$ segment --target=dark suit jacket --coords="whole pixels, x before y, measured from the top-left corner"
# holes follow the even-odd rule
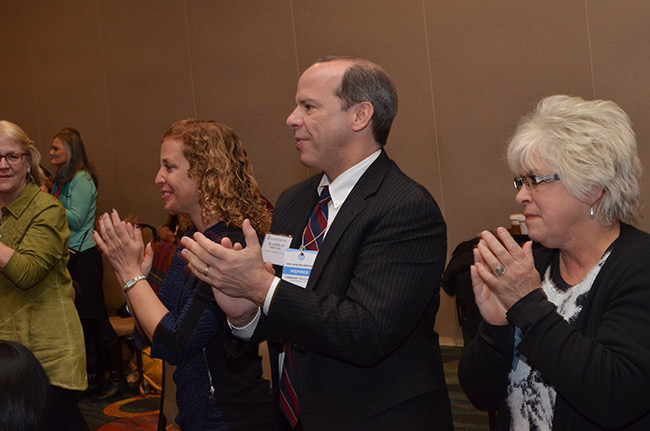
[[[305,430],[452,430],[450,406],[445,383],[437,335],[433,330],[439,299],[439,283],[446,257],[446,226],[436,203],[424,188],[411,180],[383,152],[362,176],[340,209],[323,242],[305,289],[282,280],[278,286],[267,316],[262,318],[252,340],[266,337],[269,341],[274,382],[274,399],[277,403],[278,356],[284,342],[293,347],[295,384],[299,399],[301,423]],[[317,189],[321,174],[290,188],[281,195],[275,209],[271,232],[278,234],[293,235],[292,248],[300,245],[303,230],[318,199]],[[276,429],[285,429],[287,422],[276,407]]]

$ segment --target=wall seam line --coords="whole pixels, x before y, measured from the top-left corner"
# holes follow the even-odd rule
[[[596,93],[595,76],[594,67],[592,46],[589,17],[587,0],[584,0],[585,13],[587,36],[588,45],[591,77],[593,98],[596,99]]]
[[[36,142],[41,142],[41,130],[39,110],[38,94],[36,86],[36,77],[34,61],[34,55],[32,43],[31,27],[30,22],[29,7],[29,3],[23,3],[25,6],[25,10],[27,23],[28,33],[28,38],[29,54],[32,78],[32,87],[34,98],[35,109],[36,119],[36,124],[38,139],[37,137]]]
[[[108,84],[107,63],[105,53],[105,45],[103,39],[101,12],[100,2],[96,1],[97,9],[97,13],[100,49],[105,92],[108,123],[108,129],[112,159],[116,166],[118,164],[116,158],[113,131],[109,88]],[[121,191],[118,192],[121,198]]]
[[[300,75],[300,68],[298,55],[297,40],[297,39],[294,10],[293,0],[289,0],[290,6],[291,18],[294,47],[294,53],[296,62],[296,66],[297,76],[299,79]]]
[[[183,4],[184,10],[184,14],[186,30],[186,38],[188,53],[188,62],[190,77],[190,82],[194,115],[193,116],[194,118],[198,118],[197,106],[196,101],[196,96],[194,80],[194,74],[193,74],[191,46],[189,34],[189,26],[187,8],[187,1],[184,1]]]
[[[443,182],[441,164],[440,148],[438,136],[434,90],[434,86],[432,72],[432,62],[428,34],[427,19],[425,1],[422,0],[423,23],[424,29],[425,43],[427,54],[427,59],[429,80],[432,108],[432,115],[434,134],[434,139],[435,151],[437,159],[437,163],[439,183],[440,201],[439,203],[443,217],[445,217],[445,201],[443,189]]]
[[[292,31],[294,44],[294,52],[296,64],[296,70],[297,74],[296,83],[300,78],[301,74],[299,60],[297,42],[297,36],[295,19],[294,8],[293,0],[289,0],[291,16]],[[312,175],[310,168],[305,167],[306,171],[305,179],[311,177]]]

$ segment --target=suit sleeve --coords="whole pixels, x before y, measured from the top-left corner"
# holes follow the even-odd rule
[[[313,290],[306,290],[285,281],[278,285],[266,322],[269,338],[288,342],[325,356],[360,366],[373,366],[396,350],[419,324],[430,324],[429,328],[433,328],[435,311],[423,321],[425,312],[438,297],[440,279],[446,254],[446,229],[438,207],[432,199],[415,194],[395,202],[387,202],[367,210],[363,221],[353,222],[327,263],[328,270],[324,271]]]

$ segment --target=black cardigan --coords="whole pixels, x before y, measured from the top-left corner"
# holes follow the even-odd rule
[[[477,337],[465,348],[459,364],[459,377],[461,385],[474,405],[481,410],[498,410],[497,430],[508,430],[510,425],[509,412],[505,404],[506,392],[513,354],[514,326],[521,328],[525,336],[517,348],[557,391],[552,430],[600,430],[605,429],[650,430],[650,235],[628,225],[621,224],[621,232],[614,244],[610,255],[595,280],[583,309],[573,327],[561,317],[540,288],[532,292],[511,307],[507,315],[511,324],[504,326],[494,326],[482,323]],[[558,251],[539,249],[534,252],[536,267],[542,275]]]

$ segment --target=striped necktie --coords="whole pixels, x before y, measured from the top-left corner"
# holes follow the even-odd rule
[[[285,348],[285,355],[279,388],[279,402],[281,410],[287,419],[293,430],[297,427],[299,420],[299,405],[294,383],[294,369],[291,349],[288,344]],[[315,207],[308,224],[305,229],[303,237],[303,247],[309,250],[318,250],[322,243],[324,233],[327,227],[328,207],[328,203],[331,199],[328,186],[325,186],[321,192],[318,202]]]

